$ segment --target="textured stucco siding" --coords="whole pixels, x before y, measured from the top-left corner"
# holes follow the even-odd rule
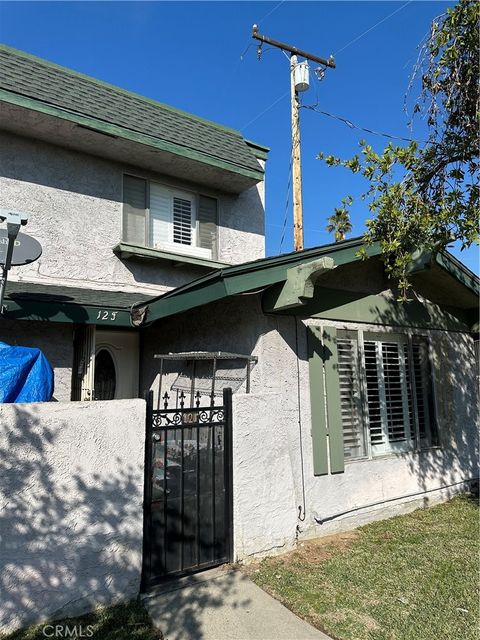
[[[30,217],[25,232],[39,240],[43,247],[43,254],[37,262],[11,271],[11,278],[72,286],[143,291],[156,293],[176,287],[203,275],[205,271],[192,266],[174,267],[164,262],[120,260],[111,250],[122,238],[122,176],[126,172],[185,188],[195,189],[195,185],[184,183],[146,171],[48,144],[41,141],[19,137],[10,133],[0,132],[0,207],[28,212]],[[233,264],[264,257],[264,183],[262,182],[236,197],[201,189],[205,193],[218,197],[219,208],[218,261]]]
[[[69,401],[71,397],[71,382],[73,359],[73,325],[55,323],[28,321],[11,321],[0,318],[0,341],[15,346],[35,347],[40,349],[49,361],[54,371],[54,390],[53,399],[59,401]]]
[[[313,476],[309,376],[306,337],[306,323],[323,324],[320,320],[295,321],[292,317],[264,316],[257,296],[240,296],[234,299],[211,305],[153,327],[145,333],[142,378],[142,388],[158,389],[159,362],[152,358],[153,353],[195,350],[224,350],[256,355],[259,360],[252,372],[251,393],[245,394],[245,383],[234,395],[233,441],[234,455],[234,538],[236,558],[245,560],[252,556],[284,550],[294,545],[297,538],[321,535],[337,530],[348,529],[369,521],[441,499],[464,487],[462,482],[478,475],[478,444],[476,428],[476,395],[473,341],[469,335],[454,332],[426,331],[433,346],[438,419],[441,446],[431,450],[346,463],[345,473],[317,477]],[[392,328],[348,323],[322,322],[326,324],[354,329],[361,327],[375,331],[396,331]],[[316,524],[315,517],[323,519],[339,515],[323,525]],[[174,380],[176,374],[168,373],[163,390]],[[344,516],[338,513],[354,510]]]
[[[14,629],[30,622],[82,613],[97,606],[135,598],[139,591],[142,555],[142,516],[145,404],[143,400],[118,401],[89,403],[56,403],[0,405],[0,448],[1,470],[0,495],[0,630]]]

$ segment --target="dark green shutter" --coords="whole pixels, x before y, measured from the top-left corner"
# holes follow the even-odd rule
[[[344,449],[341,410],[340,387],[338,369],[337,337],[335,328],[311,326],[308,329],[308,340],[311,410],[314,475],[324,475],[328,473],[328,450],[330,454],[330,473],[344,472]]]
[[[212,257],[216,257],[217,251],[217,226],[218,228],[217,200],[213,198],[205,196],[199,196],[198,221],[198,243],[201,248],[210,249],[212,252]]]
[[[147,181],[133,176],[124,175],[123,180],[123,240],[130,243],[142,246],[146,246],[146,233]]]
[[[322,330],[321,327],[312,326],[307,328],[308,336],[309,375],[310,381],[311,415],[311,432],[312,442],[314,475],[324,475],[328,473],[327,434],[325,406],[324,381],[323,360]]]
[[[335,328],[331,327],[324,327],[323,332],[325,379],[327,413],[330,459],[330,469],[332,473],[344,472],[344,449],[340,389],[338,362],[337,339],[337,332]]]

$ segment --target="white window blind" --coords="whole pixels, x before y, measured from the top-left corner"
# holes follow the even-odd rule
[[[159,248],[163,245],[172,241],[172,236],[171,221],[172,217],[171,208],[171,197],[167,189],[156,183],[150,183],[150,245],[154,248]]]

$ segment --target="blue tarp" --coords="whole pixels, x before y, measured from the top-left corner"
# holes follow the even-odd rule
[[[52,368],[48,361],[41,351],[37,348],[13,346],[0,342],[0,403],[42,402],[51,400],[54,387],[54,376]]]

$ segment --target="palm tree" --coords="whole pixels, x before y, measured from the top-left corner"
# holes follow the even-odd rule
[[[329,223],[325,229],[330,233],[334,232],[335,242],[345,240],[346,234],[351,232],[352,226],[349,213],[345,207],[340,208],[335,208],[333,215],[328,218]]]

